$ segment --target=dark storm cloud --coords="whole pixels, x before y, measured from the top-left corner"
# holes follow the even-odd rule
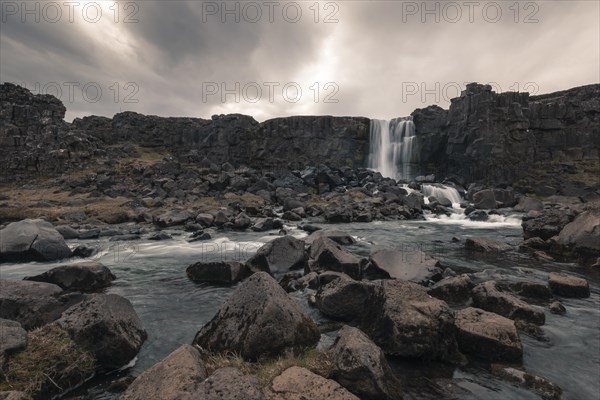
[[[3,4],[0,44],[0,80],[26,84],[30,89],[63,86],[62,100],[68,108],[67,119],[90,114],[111,116],[122,109],[167,116],[188,116],[209,117],[214,113],[240,112],[253,115],[258,119],[295,114],[361,115],[382,118],[409,114],[413,109],[435,103],[445,106],[466,82],[493,83],[497,89],[548,92],[600,81],[599,2],[582,1],[524,2],[479,2],[471,15],[465,2],[398,2],[382,1],[320,2],[317,16],[314,2],[277,2],[272,10],[262,2],[139,1],[118,3],[119,19],[114,18],[115,3],[102,3],[102,19],[93,23],[82,17],[81,8],[99,3],[81,1],[73,22],[64,17],[56,22],[21,20],[19,15],[7,15]],[[298,98],[286,98],[282,90],[285,84],[296,84],[303,94]],[[236,23],[234,14],[220,15],[224,7],[238,7],[240,20]],[[218,93],[207,96],[206,85],[218,86]],[[251,21],[256,15],[251,3],[259,6],[262,16],[256,21]],[[276,84],[273,102],[269,98],[269,81]],[[79,84],[73,93],[68,93],[67,81]],[[297,4],[303,15],[292,23]],[[256,86],[262,91],[260,101],[254,103]],[[221,88],[236,92],[227,94],[223,103]],[[102,89],[102,96],[94,98],[95,87]],[[131,11],[136,11],[128,23],[124,21]],[[499,6],[502,14],[499,18],[494,12]],[[87,83],[89,93],[81,91]],[[336,21],[323,22],[327,16]]]

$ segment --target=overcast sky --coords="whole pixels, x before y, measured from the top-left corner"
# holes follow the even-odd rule
[[[0,81],[23,84],[35,93],[57,93],[67,108],[67,120],[91,114],[109,116],[127,110],[164,116],[190,116],[208,118],[213,114],[236,113],[250,114],[260,121],[278,116],[321,114],[362,116],[386,119],[410,114],[414,110],[434,103],[447,108],[449,98],[457,96],[466,82],[490,83],[498,91],[515,90],[544,93],[600,82],[600,1],[511,1],[404,2],[382,1],[281,2],[275,1],[209,2],[187,1],[30,2],[24,7],[22,2],[3,1],[0,31]]]

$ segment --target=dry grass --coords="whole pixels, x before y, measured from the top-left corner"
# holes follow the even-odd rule
[[[95,370],[95,359],[90,353],[82,349],[72,341],[67,333],[55,324],[49,324],[28,333],[28,344],[27,348],[11,357],[4,372],[4,379],[0,383],[0,391],[16,390],[25,392],[35,399],[48,398],[82,382],[91,376]]]
[[[327,353],[313,348],[310,348],[305,350],[301,356],[295,357],[279,357],[275,359],[263,360],[253,363],[245,361],[240,355],[232,353],[215,354],[206,352],[203,356],[209,375],[219,368],[230,367],[236,368],[246,374],[256,374],[262,387],[268,387],[274,378],[290,367],[297,366],[305,368],[318,375],[329,378],[332,371],[332,363]]]

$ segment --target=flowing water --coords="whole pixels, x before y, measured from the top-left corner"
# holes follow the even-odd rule
[[[128,242],[86,241],[102,248],[101,254],[92,258],[106,264],[118,278],[106,292],[122,295],[130,300],[148,332],[148,337],[132,368],[124,373],[139,374],[185,342],[190,344],[198,329],[211,318],[235,288],[192,283],[186,276],[185,269],[189,264],[199,261],[227,259],[246,260],[263,244],[276,236],[251,232],[222,232],[209,242],[187,243],[188,234],[180,231],[171,231],[175,239],[158,242],[143,240]],[[429,215],[425,221],[380,222],[321,226],[326,229],[344,230],[357,238],[357,243],[349,247],[352,251],[365,256],[377,247],[399,247],[423,250],[457,272],[470,271],[491,279],[524,280],[546,282],[548,272],[559,270],[580,272],[576,265],[537,260],[514,251],[486,257],[477,257],[464,252],[462,242],[470,235],[488,236],[515,245],[522,239],[519,214],[500,216],[493,222],[471,222],[459,213],[450,217],[439,218]],[[562,387],[565,399],[597,399],[600,392],[600,278],[597,273],[585,276],[590,282],[592,294],[589,299],[562,299],[568,314],[559,316],[546,312],[547,322],[542,328],[548,340],[543,342],[521,334],[524,350],[524,367],[529,371],[547,378]],[[422,399],[444,398],[444,390],[436,383],[442,378],[453,378],[454,386],[467,391],[454,398],[491,399],[536,399],[536,395],[493,378],[485,369],[474,366],[466,368],[392,360],[393,369],[403,378],[408,391],[407,398]],[[0,279],[18,279],[46,271],[59,263],[0,264]],[[293,294],[317,321],[325,321],[318,311],[308,308],[305,291]],[[114,395],[99,389],[97,399],[113,399]],[[305,233],[289,226],[291,235],[302,237]],[[331,334],[324,336],[323,343],[331,342]],[[452,242],[453,237],[461,238],[461,243]],[[79,241],[69,241],[70,246]]]
[[[371,120],[370,129],[370,152],[369,156],[368,167],[376,171],[380,172],[383,176],[399,180],[409,180],[415,177],[417,171],[415,167],[416,159],[416,153],[414,150],[416,143],[415,126],[411,117],[403,117],[390,120]]]

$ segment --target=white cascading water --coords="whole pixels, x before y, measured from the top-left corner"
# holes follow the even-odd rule
[[[414,178],[412,171],[412,165],[415,161],[414,150],[416,143],[415,126],[411,117],[404,117],[390,120],[371,120],[370,127],[370,146],[369,163],[368,167],[380,173],[385,177],[407,180]]]
[[[433,196],[437,198],[445,198],[451,201],[454,208],[459,208],[462,201],[462,199],[458,191],[454,187],[443,185],[428,185],[424,184],[421,189],[423,194],[426,198]]]

